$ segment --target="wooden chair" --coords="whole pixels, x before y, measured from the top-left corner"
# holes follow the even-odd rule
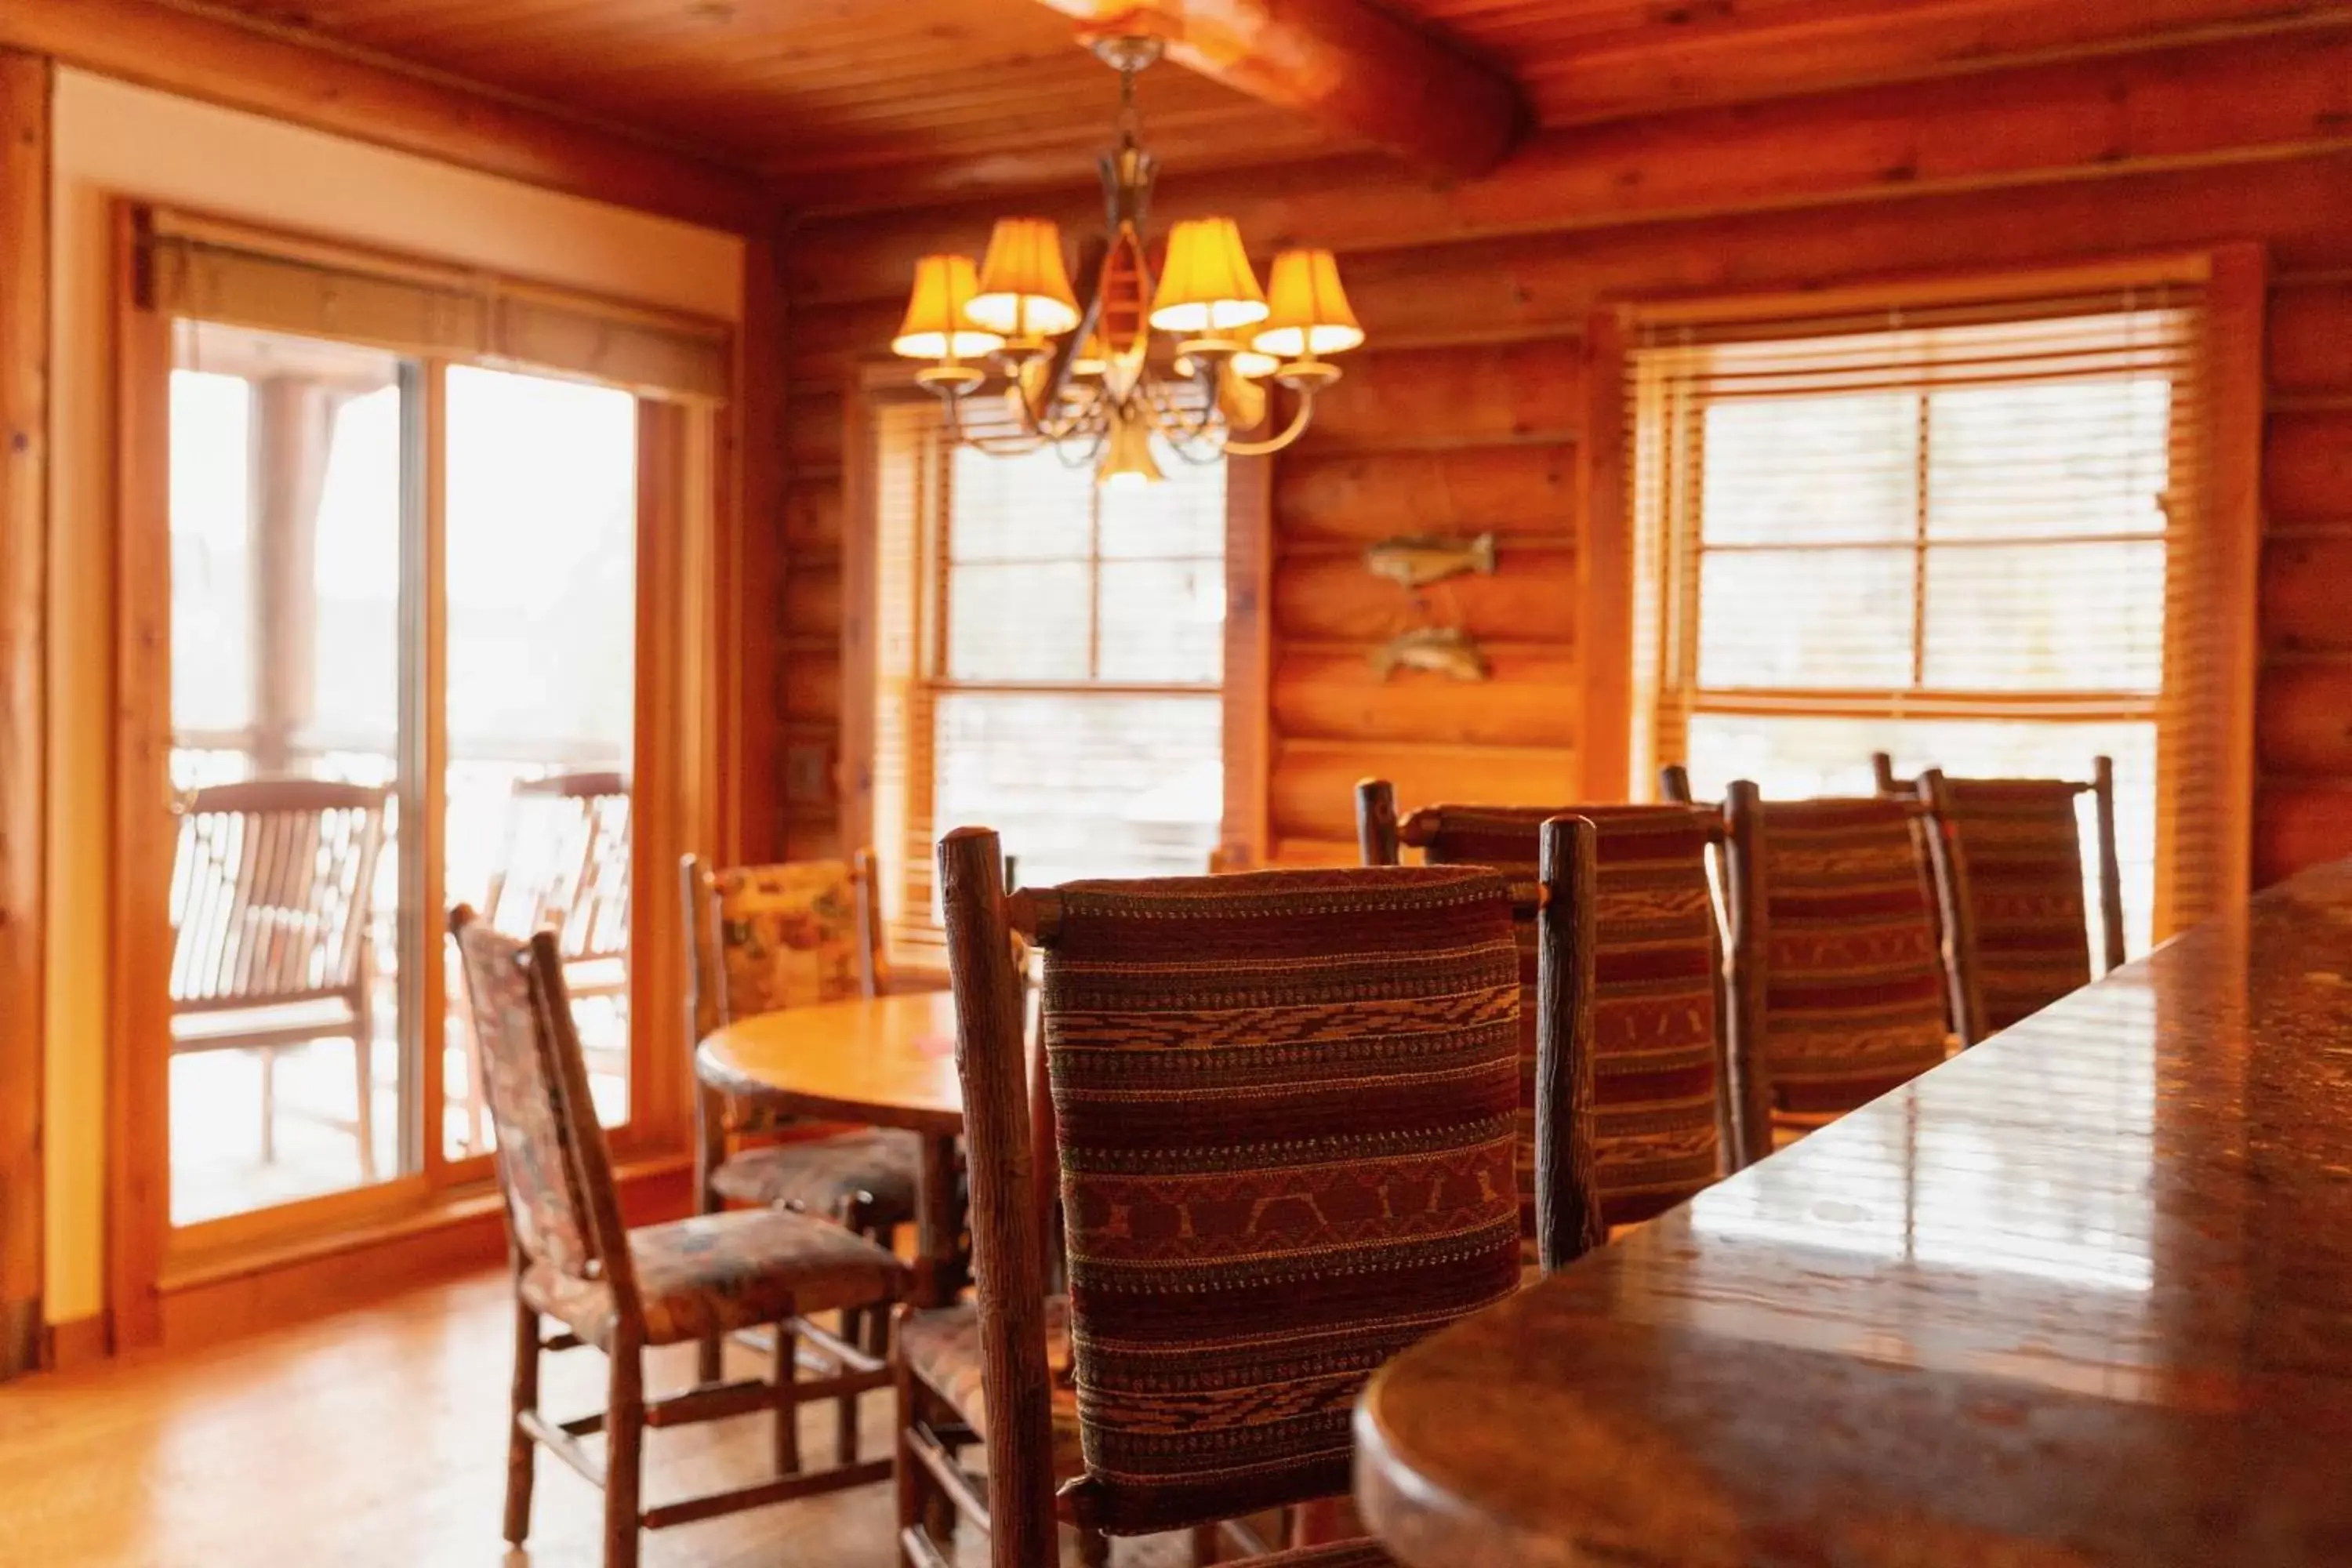
[[[1707,850],[1724,838],[1720,815],[1686,804],[1544,807],[1440,804],[1399,816],[1391,784],[1370,778],[1358,785],[1359,847],[1367,865],[1400,865],[1404,847],[1421,847],[1427,864],[1492,866],[1516,886],[1536,880],[1542,823],[1554,816],[1582,816],[1596,827],[1595,1115],[1594,1137],[1604,1220],[1612,1227],[1641,1223],[1694,1196],[1723,1175],[1733,1140],[1724,1017],[1723,950],[1707,864]],[[1531,1225],[1533,1213],[1535,1008],[1522,1006],[1521,1194]],[[1521,983],[1531,988],[1537,979],[1536,921],[1519,924]]]
[[[1914,802],[1872,797],[1765,803],[1752,781],[1732,783],[1725,806],[1731,957],[1728,987],[1736,1115],[1746,1163],[1771,1152],[1774,1131],[1801,1132],[1875,1099],[1946,1059],[1950,1044],[1945,1014],[1946,980],[1927,862],[1926,809]]]
[[[514,783],[502,839],[483,906],[492,928],[520,938],[547,928],[556,931],[565,958],[570,993],[574,998],[624,997],[627,994],[631,840],[630,802],[626,777],[616,771],[571,771]],[[481,1152],[484,1103],[480,1064],[469,1052],[467,1062],[466,1152]]]
[[[754,1014],[880,994],[886,970],[873,857],[862,850],[850,861],[813,861],[712,869],[692,854],[681,858],[684,925],[688,947],[687,1056],[715,1028]],[[915,1218],[920,1151],[912,1134],[880,1128],[787,1142],[740,1143],[784,1131],[793,1120],[761,1104],[697,1087],[696,1212],[716,1213],[734,1204],[782,1207],[830,1218],[887,1248],[896,1227]],[[846,1323],[844,1335],[876,1355],[887,1351],[887,1319],[877,1312]],[[844,1463],[855,1461],[857,1446],[856,1401],[844,1399],[837,1435]],[[719,1376],[720,1342],[714,1337],[701,1346],[699,1368],[706,1380]]]
[[[518,1300],[504,1537],[517,1547],[528,1537],[536,1447],[544,1447],[604,1491],[604,1564],[634,1568],[642,1529],[658,1529],[887,1479],[891,1466],[879,1460],[803,1473],[796,1420],[801,1403],[887,1385],[890,1372],[807,1321],[806,1313],[887,1305],[901,1292],[908,1272],[894,1256],[832,1223],[775,1208],[743,1210],[625,1230],[564,985],[563,948],[549,931],[521,942],[498,932],[461,905],[449,917],[468,989],[498,1141],[497,1167],[505,1201]],[[762,1413],[772,1412],[776,1477],[721,1493],[643,1508],[639,1497],[645,1429]],[[781,1347],[772,1381],[703,1382],[683,1394],[651,1401],[643,1394],[643,1351],[772,1323]],[[538,1411],[540,1354],[585,1346],[604,1351],[610,1366],[605,1410],[559,1423]],[[811,1339],[847,1369],[829,1381],[800,1383],[793,1346]],[[580,1439],[600,1432],[606,1441],[601,1460]],[[556,1319],[562,1331],[542,1338],[542,1317]]]
[[[262,1155],[275,1158],[275,1070],[278,1051],[324,1038],[350,1038],[355,1065],[355,1131],[363,1182],[374,1178],[372,991],[376,974],[369,930],[388,790],[327,781],[288,778],[216,785],[194,791],[182,802],[170,908],[175,936],[170,979],[173,1056],[225,1049],[257,1050],[262,1063]]]
[[[1517,1288],[1520,1230],[1513,1185],[1519,992],[1512,897],[1497,874],[1467,867],[1299,871],[1071,885],[1004,896],[993,832],[964,827],[948,835],[939,851],[970,1145],[979,1304],[902,1320],[901,1561],[932,1568],[949,1562],[929,1517],[938,1499],[986,1527],[992,1568],[1049,1568],[1059,1516],[1108,1535],[1192,1529],[1347,1490],[1354,1401],[1365,1380],[1399,1349]],[[1044,947],[1043,1027],[1072,1295],[1060,1307],[1075,1352],[1074,1389],[1052,1373],[1044,1240],[1024,1059],[1020,995],[1006,937],[1017,929]],[[1538,1223],[1547,1264],[1561,1264],[1599,1239],[1589,1140],[1590,1056],[1549,1050],[1539,1076],[1545,1183]],[[1546,829],[1545,1041],[1568,1041],[1591,995],[1590,826],[1567,820]],[[961,1316],[979,1353],[945,1381],[924,1350],[938,1326]],[[1263,1558],[1293,1568],[1386,1563],[1378,1546],[1360,1541]],[[990,1447],[985,1494],[956,1464],[937,1424],[961,1420]]]
[[[515,783],[503,844],[483,908],[493,928],[518,936],[550,929],[557,934],[573,998],[626,994],[629,928],[631,830],[629,785],[625,776],[613,770],[562,773]]]
[[[2100,973],[2120,967],[2126,956],[2116,830],[2112,759],[2096,757],[2092,781],[1948,778],[1933,768],[1908,782],[1896,779],[1889,754],[1878,752],[1872,759],[1881,795],[1915,797],[1927,807],[1937,829],[1930,843],[1951,987],[1950,1017],[1964,1046],[2007,1028],[2093,979],[2077,796],[2093,795],[2099,872]]]

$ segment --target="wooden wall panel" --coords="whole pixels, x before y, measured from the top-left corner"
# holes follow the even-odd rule
[[[2352,402],[2342,407],[2273,414],[2268,422],[2264,458],[2264,500],[2273,524],[2352,521]]]
[[[1656,124],[1623,140],[1543,141],[1487,181],[1434,190],[1347,161],[1244,173],[1171,172],[1158,216],[1226,209],[1257,245],[1333,243],[1372,342],[1318,408],[1316,430],[1276,462],[1271,856],[1283,863],[1352,858],[1351,785],[1364,773],[1392,774],[1408,805],[1443,796],[1560,800],[1575,788],[1587,743],[1577,606],[1585,504],[1577,459],[1588,407],[1580,340],[1592,310],[1610,300],[1817,288],[1902,273],[1993,271],[2256,239],[2273,273],[2263,481],[2272,533],[2264,555],[2256,876],[2269,879],[2324,854],[2352,852],[2352,733],[2336,710],[2352,700],[2352,638],[2339,607],[2352,557],[2352,152],[2344,132],[2347,76],[2326,64],[2348,40],[2328,34],[1979,79],[1970,88],[1875,89]],[[987,209],[958,205],[809,227],[790,263],[798,296],[824,303],[803,333],[799,384],[828,386],[884,341],[915,254],[985,236]],[[1408,595],[1362,571],[1361,548],[1395,533],[1488,531],[1500,536],[1503,569]],[[1409,672],[1381,684],[1367,660],[1381,640],[1413,621],[1463,626],[1488,643],[1496,679],[1478,686]],[[1073,189],[1062,218],[1087,224],[1092,198]],[[2285,99],[2245,112],[2273,80]]]
[[[2267,647],[2274,654],[2326,654],[2352,656],[2352,614],[2347,614],[2347,594],[2352,594],[2352,527],[2336,532],[2273,533],[2264,545],[2260,621]]]

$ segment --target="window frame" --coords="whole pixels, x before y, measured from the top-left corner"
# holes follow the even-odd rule
[[[943,691],[971,690],[1041,694],[1219,695],[1224,801],[1217,854],[1229,864],[1259,865],[1267,850],[1271,623],[1267,590],[1271,571],[1272,458],[1225,457],[1223,672],[1218,686],[1118,682],[974,682],[937,677],[923,682],[908,726],[935,722],[928,704]],[[874,846],[878,815],[877,765],[882,710],[881,556],[884,410],[931,406],[935,395],[917,386],[904,363],[873,363],[857,371],[845,403],[845,511],[851,523],[842,567],[845,614],[840,640],[842,693],[837,835],[844,850]],[[935,597],[945,577],[945,508],[927,497],[918,523],[929,536],[921,593]],[[916,650],[919,664],[944,670],[940,617],[925,607],[915,610],[928,645]],[[929,794],[929,769],[909,769],[909,788]],[[953,458],[943,443],[934,454],[942,472]]]
[[[1644,328],[1989,303],[2171,284],[2200,289],[2202,326],[2198,346],[2200,523],[2196,539],[2171,553],[2165,653],[2166,691],[2171,691],[2188,625],[2207,627],[2205,700],[2167,723],[2163,697],[2087,702],[2072,693],[2000,693],[2010,712],[2040,705],[2069,719],[2157,720],[2159,756],[2196,756],[2197,768],[2158,766],[2156,941],[2242,901],[2250,894],[2254,765],[2252,715],[2258,660],[2256,593],[2261,530],[2260,474],[2264,257],[2260,246],[2246,244],[2015,272],[1912,274],[1766,294],[1616,300],[1597,307],[1587,322],[1587,429],[1579,468],[1588,512],[1580,583],[1586,639],[1584,791],[1595,798],[1654,798],[1659,763],[1680,760],[1660,730],[1654,696],[1666,678],[1671,620],[1663,595],[1676,579],[1646,571],[1633,488],[1641,468],[1634,444],[1655,437],[1637,427],[1627,390],[1633,347]],[[1742,690],[1708,699],[1708,712],[1884,717],[1887,703],[1844,694]],[[1982,718],[1985,706],[1931,695],[1905,703],[1905,718]],[[2191,866],[2177,851],[2189,838],[2211,844],[2211,852]],[[2176,616],[2183,591],[2198,595],[2189,616]],[[1696,595],[1695,571],[1683,592]]]

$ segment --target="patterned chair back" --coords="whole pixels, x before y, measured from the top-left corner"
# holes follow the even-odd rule
[[[1962,1042],[1970,1044],[2010,1026],[2089,982],[2093,975],[2092,928],[2086,898],[2082,830],[2076,803],[2086,793],[2093,796],[2099,848],[2100,918],[2104,966],[2110,970],[2124,962],[2124,936],[2114,837],[2112,762],[2100,756],[2092,781],[1949,778],[1927,769],[1908,788],[1928,809],[1937,827],[1932,846],[1954,975],[1952,1019]],[[1882,784],[1892,778],[1891,765],[1881,760]]]
[[[877,994],[882,961],[869,853],[862,852],[853,860],[812,860],[712,869],[689,854],[680,863],[689,949],[689,1003],[696,1042],[719,1026],[761,1013]]]
[[[590,1095],[585,1063],[571,1025],[561,948],[552,934],[542,931],[526,942],[502,934],[462,904],[451,912],[450,928],[459,951],[497,1141],[496,1163],[519,1266],[538,1265],[576,1280],[602,1280],[613,1289],[616,1301],[634,1303],[634,1281],[625,1234],[620,1225],[607,1148]]]
[[[1173,1529],[1345,1491],[1350,1482],[1352,1405],[1366,1379],[1407,1344],[1516,1289],[1521,1259],[1514,1154],[1518,1104],[1518,958],[1509,889],[1493,870],[1419,867],[1077,883],[1013,897],[1045,951],[1041,1025],[1055,1114],[1085,1476],[1070,1491],[1078,1521],[1117,1535]],[[994,835],[965,829],[940,846],[957,984],[985,1334],[989,1281],[1035,1276],[1036,1262],[991,1258],[992,1215],[1017,1200],[994,1190],[1003,1172],[1026,1181],[1021,1152],[990,1146],[1004,1131],[971,1110],[1021,1095],[1016,1007],[978,1002],[982,990],[1013,994],[1009,971],[981,972],[1006,921],[972,916],[992,899]],[[1000,1015],[995,1040],[975,1035],[971,1019]],[[992,1413],[1013,1404],[1011,1389],[990,1387]],[[992,1477],[992,1533],[1003,1511]]]
[[[1593,1034],[1596,1175],[1607,1225],[1639,1223],[1690,1198],[1723,1175],[1727,1115],[1722,1089],[1722,944],[1706,865],[1706,849],[1722,839],[1720,817],[1704,808],[1682,805],[1524,807],[1443,804],[1412,812],[1401,825],[1402,843],[1423,847],[1430,864],[1491,866],[1516,885],[1535,880],[1540,826],[1548,817],[1576,814],[1594,822],[1597,831],[1595,1028]],[[1524,917],[1517,923],[1522,987],[1519,1171],[1523,1217],[1531,1237],[1534,1215],[1537,921]]]
[[[1843,1112],[1857,1108],[1943,1061],[1947,1051],[1946,983],[1927,864],[1925,815],[1916,804],[1879,798],[1763,802],[1752,784],[1740,780],[1730,789],[1727,806],[1734,955],[1732,976],[1736,1067],[1749,1084],[1748,1105],[1759,1111],[1758,1089],[1769,1089],[1769,1109],[1803,1115]],[[1743,1124],[1750,1155],[1769,1151],[1769,1127]]]

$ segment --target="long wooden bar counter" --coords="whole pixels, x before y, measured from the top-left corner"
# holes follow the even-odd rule
[[[1414,1568],[1460,1564],[1884,1565],[1887,1568],[2352,1563],[2352,861],[2314,869],[2176,941],[1397,1360],[1368,1388],[1357,1415],[1359,1503],[1392,1553]]]

